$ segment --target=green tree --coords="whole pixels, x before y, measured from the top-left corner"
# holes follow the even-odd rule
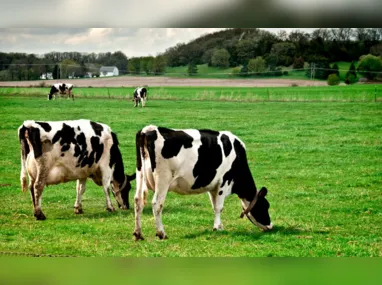
[[[382,59],[379,57],[369,54],[367,55],[361,56],[357,69],[357,71],[365,77],[369,79],[375,79],[378,75],[382,73]]]
[[[134,57],[136,58],[130,58],[128,61],[128,70],[129,74],[139,74],[140,72],[141,65],[140,58]]]
[[[296,57],[294,60],[293,65],[293,69],[299,69],[304,68],[304,59],[301,57]]]
[[[337,76],[341,75],[339,73],[339,68],[337,63],[334,63],[332,67],[331,66],[331,71],[329,71],[333,74],[336,74]]]
[[[239,76],[241,71],[241,67],[234,67],[233,69],[232,67],[231,75],[234,76]]]
[[[60,72],[60,78],[67,78],[74,75],[80,66],[73,60],[69,59],[64,59],[60,64],[61,69]]]
[[[163,55],[159,55],[155,57],[152,64],[152,72],[156,75],[163,74],[165,71],[167,66],[166,57]]]
[[[270,55],[275,57],[276,59],[276,65],[289,66],[293,63],[293,60],[295,56],[296,50],[296,48],[294,44],[290,42],[279,42],[281,43],[277,43],[273,44],[270,54]]]
[[[248,62],[249,60],[250,59],[255,57],[255,53],[256,45],[254,41],[249,39],[247,40],[240,40],[236,45],[236,51],[238,62],[239,64],[243,64]]]
[[[187,72],[189,76],[196,75],[198,71],[197,66],[194,62],[190,62],[188,66]]]
[[[356,69],[354,61],[352,61],[352,62],[347,73],[346,74],[345,83],[348,84],[354,84],[357,80],[357,76]]]
[[[331,73],[328,77],[327,81],[328,85],[339,85],[340,81],[340,79],[338,75],[334,73],[332,75]]]
[[[242,77],[248,76],[248,65],[246,64],[244,64],[241,69],[240,72],[240,76],[244,76]]]
[[[253,75],[262,75],[260,74],[266,71],[266,63],[264,59],[261,57],[259,56],[254,59],[250,59],[248,63],[248,72],[253,73],[255,74]]]
[[[230,55],[226,49],[217,49],[213,52],[212,59],[212,65],[218,67],[224,68],[229,66],[229,61]]]
[[[355,75],[352,74],[354,73],[350,73],[348,74],[347,75],[345,81],[346,84],[348,85],[353,84],[357,82],[357,79]]]

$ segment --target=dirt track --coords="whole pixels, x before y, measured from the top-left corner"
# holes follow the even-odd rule
[[[157,77],[142,77],[122,76],[120,77],[97,78],[91,79],[82,79],[62,80],[63,81],[72,83],[78,87],[134,87],[143,85],[154,86],[210,86],[255,87],[286,87],[296,83],[299,86],[325,86],[328,84],[324,81],[297,80],[289,79],[211,79],[189,78]],[[61,80],[39,80],[35,81],[20,81],[0,82],[0,86],[5,87],[18,87],[39,86],[40,83],[44,82],[47,86],[61,81]]]

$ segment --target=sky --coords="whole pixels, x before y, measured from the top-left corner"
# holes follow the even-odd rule
[[[15,52],[32,53],[40,55],[53,51],[66,52],[72,51],[92,53],[123,51],[127,57],[134,57],[152,55],[154,56],[181,42],[186,43],[204,34],[214,32],[223,29],[215,28],[0,28],[0,52]],[[289,32],[293,30],[298,30],[310,33],[314,28],[297,29],[285,28],[270,28],[268,29],[263,29],[276,33],[281,30]]]

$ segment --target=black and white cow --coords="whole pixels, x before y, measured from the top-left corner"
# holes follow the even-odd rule
[[[72,98],[74,102],[74,94],[72,93],[73,85],[74,84],[66,83],[57,83],[53,85],[52,84],[50,91],[50,92],[48,95],[48,100],[51,100],[56,98],[56,94],[65,95],[67,94],[68,95],[68,99]]]
[[[144,107],[147,100],[147,88],[145,87],[137,87],[134,92],[134,107],[135,107],[139,106],[139,103],[142,103],[142,107]]]
[[[238,137],[227,131],[200,130],[192,129],[178,130],[150,125],[137,132],[136,137],[136,153],[137,157],[135,207],[135,228],[134,235],[136,240],[143,239],[141,229],[141,214],[146,200],[148,189],[154,190],[152,205],[156,225],[157,235],[160,239],[167,238],[162,222],[161,214],[163,209],[165,199],[168,191],[172,191],[186,195],[208,192],[215,214],[213,230],[219,230],[223,228],[220,216],[224,203],[225,197],[231,194],[237,194],[241,200],[243,211],[241,217],[246,215],[252,223],[265,231],[272,230],[272,225],[268,211],[269,204],[266,198],[267,190],[265,186],[258,192],[248,165],[244,143]]]
[[[128,195],[131,188],[130,181],[135,179],[135,173],[131,176],[124,174],[124,166],[116,135],[108,125],[87,120],[41,122],[42,121],[24,121],[17,131],[21,145],[21,170],[20,179],[23,192],[27,191],[27,173],[29,177],[29,186],[34,209],[34,215],[37,220],[44,220],[45,216],[41,209],[41,199],[44,186],[62,183],[77,180],[77,196],[74,206],[76,215],[82,213],[81,199],[85,189],[87,177],[92,178],[96,184],[103,187],[106,198],[107,211],[115,211],[110,199],[109,185],[112,185],[112,191],[121,209],[129,209]]]

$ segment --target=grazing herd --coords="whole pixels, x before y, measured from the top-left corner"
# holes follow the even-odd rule
[[[161,239],[167,238],[162,221],[162,212],[167,192],[171,191],[184,195],[208,193],[215,214],[213,226],[213,230],[222,230],[221,213],[223,209],[225,198],[231,194],[238,195],[243,210],[240,217],[246,216],[252,223],[264,231],[273,229],[269,214],[269,203],[266,198],[267,190],[264,186],[258,191],[248,165],[245,144],[236,136],[230,132],[204,129],[172,129],[151,125],[146,126],[136,133],[136,172],[130,175],[124,173],[124,165],[117,136],[107,124],[82,119],[70,121],[38,121],[26,120],[18,129],[18,135],[21,146],[21,170],[20,179],[23,192],[29,188],[34,209],[34,215],[37,220],[46,220],[41,208],[42,194],[45,186],[77,180],[77,195],[74,207],[75,214],[82,214],[82,196],[85,192],[87,179],[91,178],[97,185],[102,186],[106,200],[106,210],[115,211],[110,199],[110,187],[120,209],[129,209],[129,194],[132,180],[136,179],[136,189],[134,197],[135,228],[133,234],[136,240],[143,240],[141,221],[142,212],[147,199],[149,189],[153,191],[152,208],[156,229],[156,235]],[[57,93],[66,95],[74,100],[73,84],[59,83],[52,86],[47,99],[51,100]],[[147,88],[139,87],[134,90],[134,106],[145,105],[147,98]]]

